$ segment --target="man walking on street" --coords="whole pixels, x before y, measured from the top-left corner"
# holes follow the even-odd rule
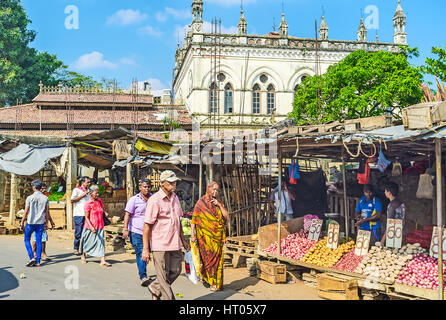
[[[179,180],[173,171],[163,171],[160,177],[161,189],[148,200],[147,204],[143,234],[143,247],[142,260],[148,263],[150,260],[150,253],[152,251],[157,279],[147,287],[152,295],[153,300],[175,300],[174,294],[171,288],[172,283],[177,279],[181,272],[182,253],[181,246],[182,243],[186,251],[190,251],[190,245],[186,242],[180,222],[180,218],[183,214],[180,202],[175,193],[177,181]]]
[[[124,239],[130,238],[131,243],[134,248],[137,262],[138,271],[141,282],[141,286],[147,287],[151,279],[147,275],[147,264],[143,261],[141,257],[143,249],[143,232],[146,207],[148,199],[152,196],[151,189],[151,181],[148,179],[142,179],[139,184],[140,193],[130,198],[125,208],[124,226],[123,235]]]
[[[71,199],[71,203],[73,203],[73,216],[75,231],[74,238],[74,255],[80,255],[79,250],[80,241],[85,220],[85,215],[84,208],[86,204],[90,198],[89,190],[88,189],[90,185],[90,178],[86,177],[82,177],[79,182],[79,186],[74,189],[72,193]]]
[[[42,251],[42,235],[48,222],[49,216],[49,203],[48,199],[41,191],[43,183],[41,180],[35,180],[31,183],[34,193],[27,197],[24,214],[21,221],[21,230],[25,232],[24,236],[25,246],[30,260],[27,264],[28,267],[40,266],[41,255]],[[30,240],[33,232],[35,233],[36,243],[36,256],[34,259],[34,254]],[[25,226],[25,221],[27,222],[26,227]]]

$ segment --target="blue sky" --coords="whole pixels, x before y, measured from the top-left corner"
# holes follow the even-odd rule
[[[134,77],[139,81],[149,80],[154,90],[171,87],[174,58],[178,36],[184,34],[184,30],[191,20],[191,0],[21,0],[29,19],[32,20],[31,28],[37,31],[37,37],[32,45],[39,50],[54,53],[72,70],[91,76],[98,80],[102,77],[116,79],[121,87],[128,87]],[[314,37],[314,23],[317,18],[319,24],[323,6],[329,30],[329,38],[339,40],[355,40],[362,9],[364,12],[364,18],[373,24],[369,17],[372,11],[365,10],[374,6],[378,9],[378,33],[381,42],[393,42],[393,19],[398,0],[284,0],[285,15],[289,26],[289,34],[298,37]],[[446,2],[442,0],[402,0],[402,6],[407,16],[407,29],[409,45],[419,47],[421,55],[418,59],[412,60],[413,64],[422,64],[426,56],[431,56],[431,46],[446,46],[446,20],[444,16],[446,9]],[[244,0],[244,8],[249,34],[266,34],[273,30],[273,21],[278,26],[280,22],[282,9],[282,0]],[[210,22],[215,16],[222,19],[223,31],[235,32],[240,14],[240,0],[205,0],[203,19]],[[65,21],[74,11],[65,11],[68,6],[76,6],[79,14],[79,29],[69,29],[65,28]],[[374,41],[376,30],[370,28],[368,36],[369,41]]]

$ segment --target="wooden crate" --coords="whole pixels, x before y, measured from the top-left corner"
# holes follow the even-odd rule
[[[258,244],[258,240],[252,240],[252,235],[247,235],[249,236],[227,237],[225,245],[225,252],[230,253],[236,253],[243,256],[248,257],[258,257],[257,250]]]
[[[257,277],[263,280],[273,284],[286,283],[286,266],[283,264],[266,261],[259,261],[257,265]]]
[[[0,226],[0,235],[6,235],[7,234],[7,230],[6,227],[2,226]]]
[[[390,289],[395,292],[397,293],[401,293],[406,295],[429,300],[438,300],[439,296],[439,292],[438,290],[434,290],[415,287],[410,286],[398,283],[395,283]],[[446,297],[446,289],[444,292],[444,296]]]
[[[14,226],[10,226],[6,225],[5,227],[6,229],[6,233],[10,235],[16,235],[20,234],[20,228]]]
[[[322,298],[333,300],[359,300],[358,285],[357,280],[352,278],[342,277],[333,274],[321,273],[316,276],[317,286],[318,295]]]
[[[380,116],[363,118],[347,120],[346,119],[344,123],[345,131],[354,131],[360,129],[366,129],[379,128],[388,126],[392,125],[392,117],[390,116],[382,115],[384,116]]]
[[[50,203],[49,210],[50,210],[50,214],[55,224],[55,228],[66,228],[67,223],[66,218],[66,204],[64,203]]]
[[[446,121],[446,102],[431,102],[427,103],[422,103],[402,109],[403,124],[406,129],[420,129],[431,128],[436,125],[438,125],[442,122]]]

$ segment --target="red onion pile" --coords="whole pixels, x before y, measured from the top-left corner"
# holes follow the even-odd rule
[[[281,256],[292,259],[297,260],[301,260],[306,253],[317,243],[317,241],[307,240],[303,235],[303,229],[299,233],[291,234],[285,238],[281,240]],[[273,254],[277,254],[277,241],[262,251]]]
[[[425,254],[417,254],[407,265],[400,273],[396,281],[398,283],[402,283],[411,286],[427,289],[431,289],[435,290],[439,288],[438,271],[438,258],[433,258]],[[443,263],[443,275],[446,276],[446,263]],[[444,279],[444,283],[446,286],[446,282]]]
[[[334,267],[335,269],[350,272],[354,272],[362,260],[364,256],[356,256],[354,252],[355,250],[353,249],[342,257],[340,261],[338,261],[336,265]]]

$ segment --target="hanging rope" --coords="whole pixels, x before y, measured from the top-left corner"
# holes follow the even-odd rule
[[[374,150],[372,155],[367,155],[362,149],[362,139],[359,139],[358,150],[357,154],[355,155],[350,151],[345,143],[344,139],[343,142],[343,144],[347,152],[352,158],[356,158],[360,156],[361,152],[365,157],[369,158],[373,157],[376,155],[377,149],[373,142],[372,145]]]
[[[388,149],[387,146],[386,141],[381,138],[380,141],[380,145],[383,143],[386,151]]]
[[[297,157],[299,152],[299,142],[297,137],[296,140],[296,151],[294,157]]]

